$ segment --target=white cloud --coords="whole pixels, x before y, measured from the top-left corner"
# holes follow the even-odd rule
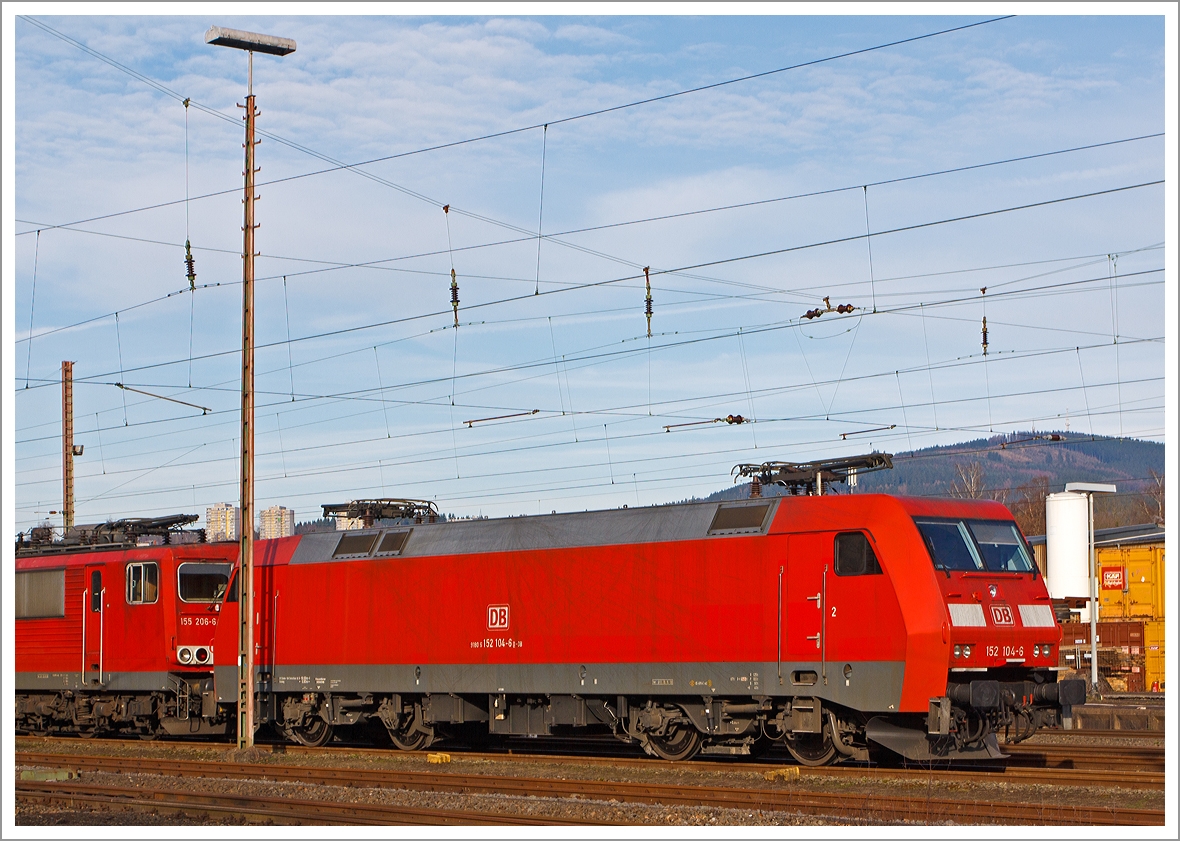
[[[559,39],[567,40],[595,47],[622,46],[637,46],[639,42],[635,39],[619,32],[602,27],[577,24],[566,24],[558,27],[554,32],[554,36]]]

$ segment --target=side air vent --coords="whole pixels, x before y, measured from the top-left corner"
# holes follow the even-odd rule
[[[359,558],[368,556],[377,540],[378,533],[374,532],[367,533],[346,533],[341,537],[333,554],[332,558]]]
[[[761,533],[768,523],[773,501],[754,504],[741,504],[719,505],[707,533],[713,535],[748,534]]]
[[[401,531],[395,531],[385,532],[382,537],[375,556],[395,556],[401,553],[410,535],[411,530],[405,530]]]
[[[15,573],[15,618],[20,619],[65,617],[65,569],[24,571]]]

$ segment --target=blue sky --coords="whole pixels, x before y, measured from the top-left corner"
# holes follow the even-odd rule
[[[296,54],[254,62],[260,128],[322,157],[265,136],[259,148],[258,261],[258,505],[286,504],[307,520],[324,504],[372,494],[434,499],[445,512],[495,516],[667,502],[718,489],[737,462],[806,459],[877,449],[893,452],[1036,426],[1165,440],[1164,187],[1167,128],[1163,16],[1024,16],[584,119],[562,118],[985,20],[995,16],[309,17],[35,16],[39,21],[228,120],[189,108],[176,99],[23,19],[15,18],[14,236],[5,283],[12,295],[16,529],[29,527],[60,507],[59,362],[75,359],[78,522],[189,511],[236,498],[240,314],[242,53],[203,44],[212,23],[295,38]],[[356,163],[550,121],[550,127],[296,179],[339,162]],[[1113,141],[1113,145],[886,184],[881,182]],[[189,294],[182,259],[186,236],[195,248],[199,290]],[[209,408],[211,414],[117,389],[115,381]],[[652,338],[644,318],[643,266],[653,268]],[[826,297],[857,310],[801,320]],[[751,202],[763,204],[637,224],[619,223]],[[461,286],[458,331],[448,304],[452,264]],[[674,426],[740,413],[757,424]],[[982,316],[990,324],[988,357],[979,345]],[[538,411],[467,427],[464,421]],[[895,424],[892,431],[840,436]]]

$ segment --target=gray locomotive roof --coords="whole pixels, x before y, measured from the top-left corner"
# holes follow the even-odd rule
[[[313,533],[303,536],[291,559],[292,564],[330,562],[342,536],[411,530],[401,553],[401,557],[415,557],[581,547],[700,539],[710,535],[710,527],[719,508],[771,505],[760,529],[735,529],[712,534],[719,537],[737,534],[765,533],[779,504],[779,499],[759,499],[739,502],[678,504],[665,506],[479,520],[466,520],[379,529]],[[354,555],[340,560],[356,560]]]

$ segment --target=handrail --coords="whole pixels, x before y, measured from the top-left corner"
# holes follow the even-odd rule
[[[778,577],[778,620],[777,643],[777,673],[779,686],[783,685],[781,666],[782,659],[782,584],[784,567],[780,565]]]
[[[87,618],[88,588],[84,588],[82,596],[81,629],[82,636],[81,653],[81,665],[80,682],[84,687],[87,683],[86,676],[86,634]]]
[[[99,614],[100,618],[99,639],[99,669],[98,682],[100,686],[103,684],[103,647],[104,627],[105,609],[104,611],[105,586],[99,591]]]
[[[826,625],[827,611],[826,590],[828,567],[826,563],[823,568],[821,583],[822,583],[821,614],[821,674],[824,686],[827,686],[826,661]]]
[[[271,630],[272,642],[270,648],[270,653],[272,680],[272,687],[274,680],[274,673],[277,667],[277,658],[276,654],[277,640],[277,625],[279,593],[281,591],[276,590],[273,601],[273,610],[271,620]]]

